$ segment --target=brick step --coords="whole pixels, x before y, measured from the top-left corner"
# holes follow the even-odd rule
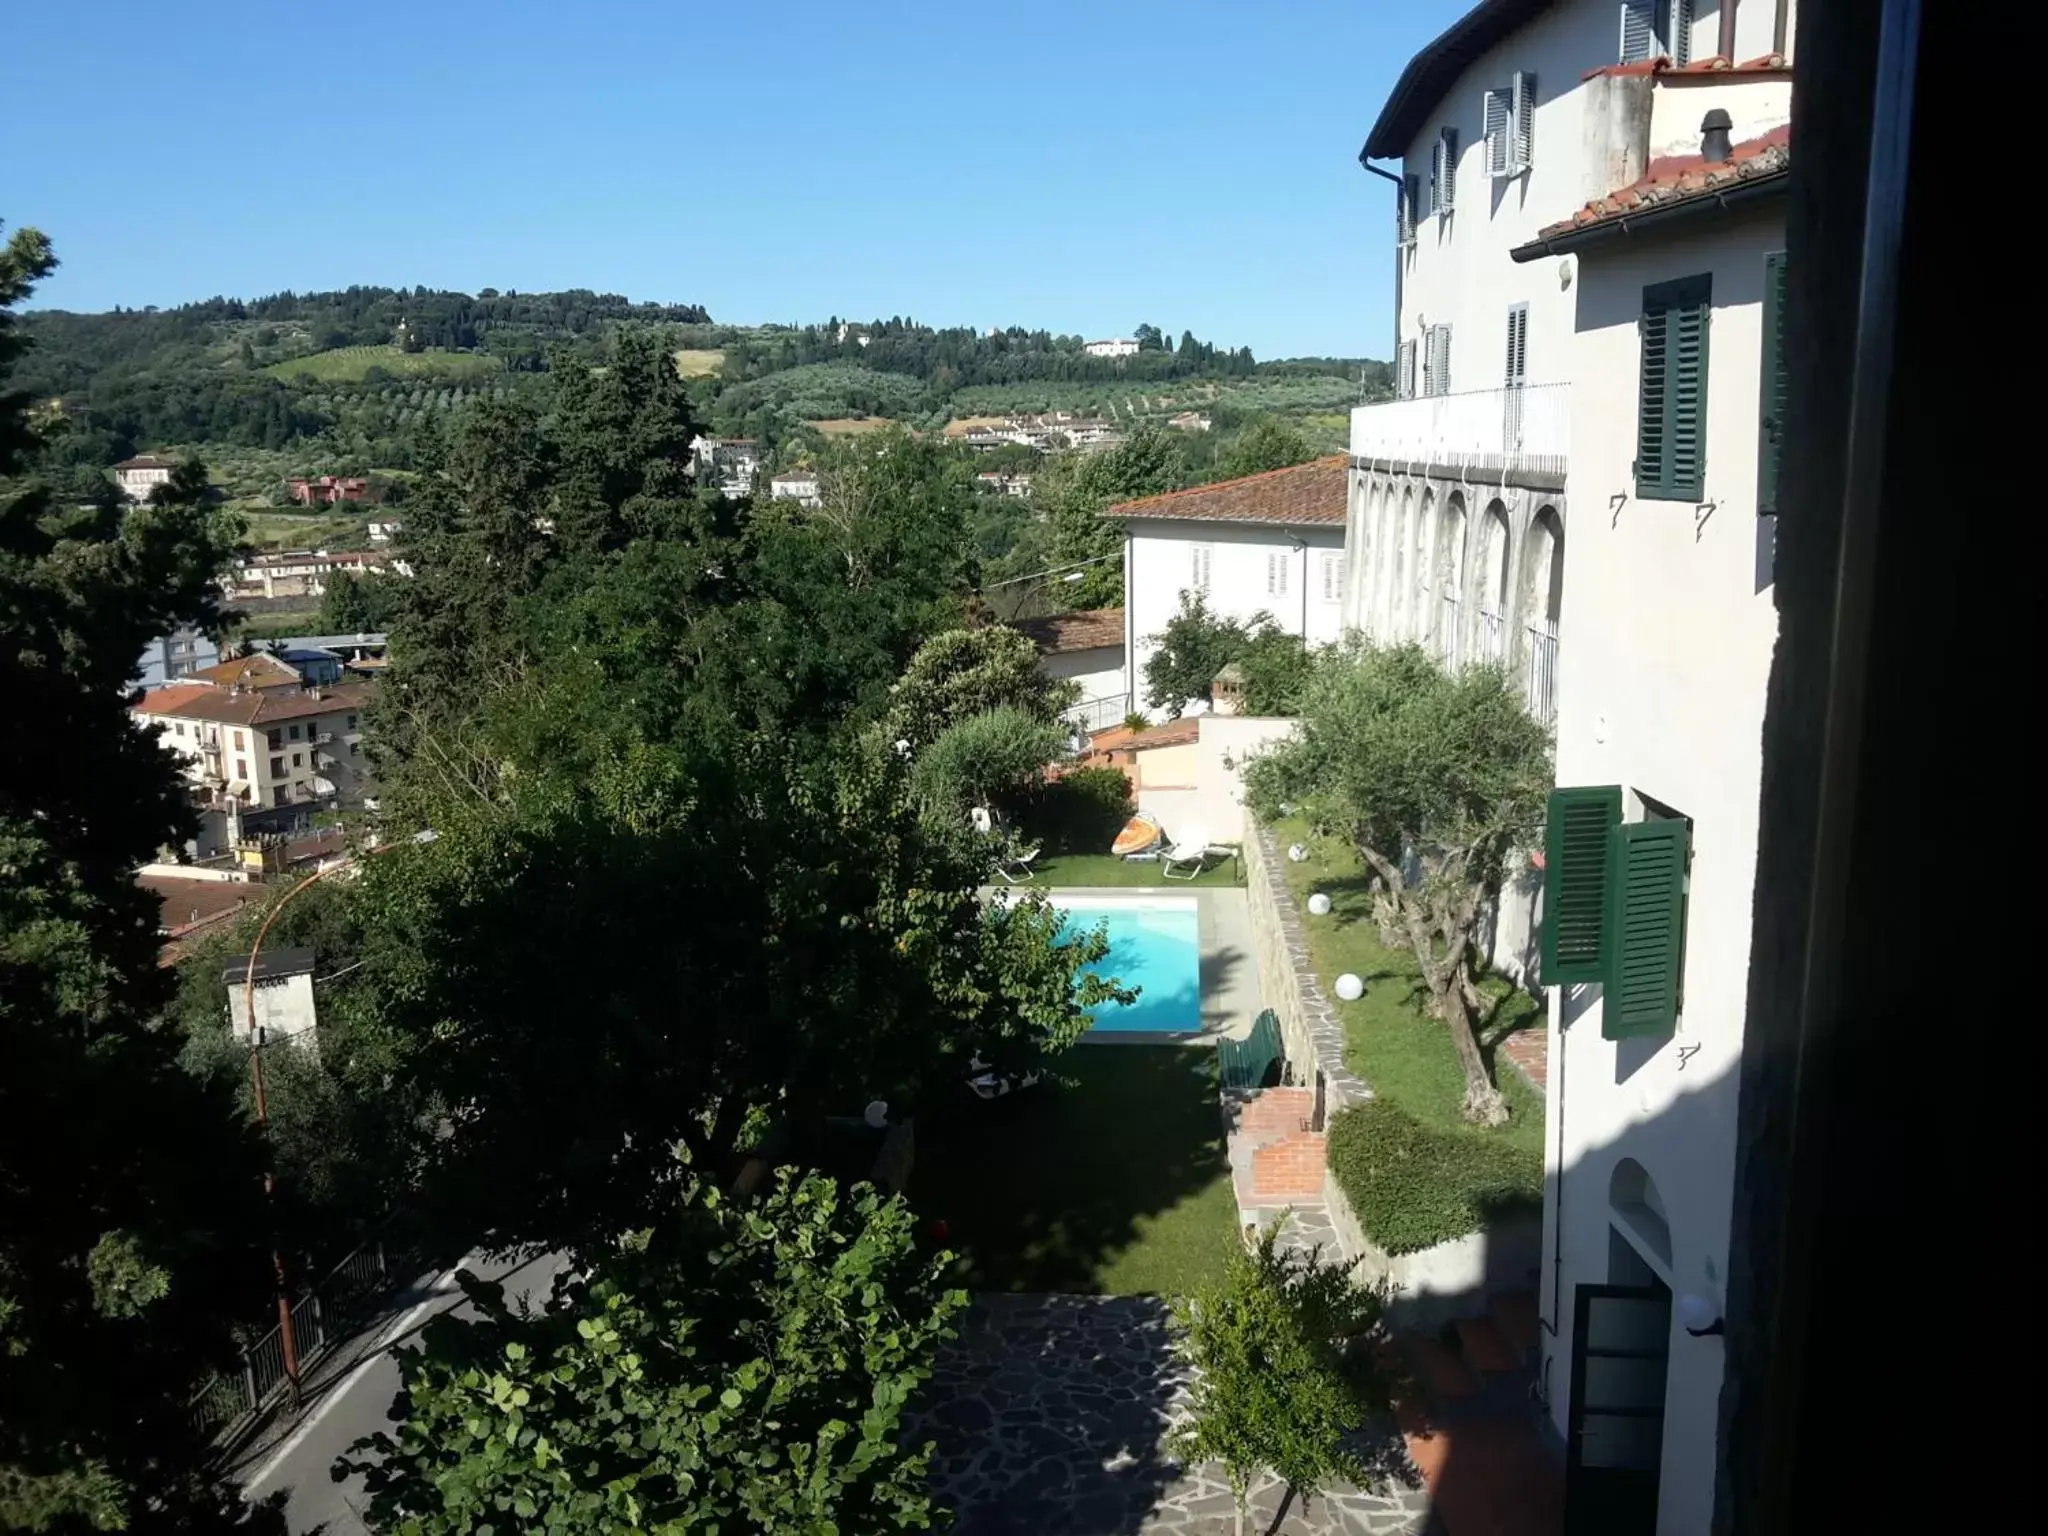
[[[1314,1111],[1314,1090],[1307,1088],[1269,1088],[1245,1098],[1236,1105],[1232,1132],[1255,1146],[1301,1131],[1312,1118]]]
[[[1326,1137],[1313,1132],[1297,1130],[1250,1150],[1251,1193],[1255,1202],[1292,1199],[1321,1199],[1327,1163]]]
[[[1539,1304],[1536,1293],[1528,1291],[1502,1293],[1492,1299],[1491,1314],[1500,1331],[1523,1365],[1534,1366],[1540,1343]]]
[[[1523,1361],[1492,1317],[1458,1318],[1453,1324],[1461,1357],[1472,1370],[1483,1375],[1506,1375],[1523,1370]]]

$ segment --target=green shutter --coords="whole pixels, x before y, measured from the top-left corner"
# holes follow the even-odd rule
[[[1782,451],[1783,425],[1788,389],[1787,368],[1783,333],[1786,274],[1786,253],[1778,252],[1766,256],[1762,335],[1762,374],[1760,395],[1759,471],[1757,501],[1759,513],[1775,515],[1778,510],[1778,488]]]
[[[1603,980],[1607,974],[1606,911],[1611,857],[1611,834],[1621,821],[1620,786],[1558,788],[1549,796],[1546,828],[1543,915],[1540,949],[1540,972],[1542,985]]]
[[[1639,499],[1700,501],[1704,493],[1708,326],[1711,309],[1711,277],[1702,275],[1645,287],[1640,325],[1641,344],[1636,494]]]
[[[1603,1036],[1610,1039],[1669,1034],[1676,1026],[1684,935],[1685,883],[1689,839],[1687,822],[1677,818],[1624,824],[1615,829],[1613,877],[1609,884],[1606,929],[1612,951],[1603,1002]]]

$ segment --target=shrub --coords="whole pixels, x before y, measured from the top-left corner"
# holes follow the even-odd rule
[[[1033,787],[1045,767],[1059,755],[1065,739],[1058,726],[1033,717],[1013,706],[1005,706],[952,723],[914,760],[913,785],[929,813],[948,818],[979,805],[1003,804]]]
[[[1541,1158],[1480,1131],[1429,1127],[1386,1100],[1372,1100],[1339,1113],[1330,1123],[1328,1149],[1330,1169],[1372,1241],[1392,1255],[1414,1252],[1474,1232],[1501,1218],[1541,1210]]]
[[[1025,809],[1021,818],[1028,833],[1055,853],[1105,853],[1133,811],[1129,782],[1122,770],[1108,767],[1083,767],[1047,784]]]

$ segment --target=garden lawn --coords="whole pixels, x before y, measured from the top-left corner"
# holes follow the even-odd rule
[[[1032,884],[1052,887],[1167,886],[1234,886],[1243,885],[1242,861],[1233,855],[1211,860],[1208,867],[1192,881],[1181,879],[1178,873],[1171,881],[1164,878],[1160,862],[1132,862],[1107,854],[1047,854],[1032,864]]]
[[[1367,1160],[1387,1188],[1362,1200],[1345,1170],[1340,1136],[1333,1127],[1332,1164],[1360,1209],[1361,1221],[1383,1245],[1405,1251],[1476,1229],[1475,1215],[1504,1203],[1540,1202],[1544,1129],[1544,1100],[1496,1051],[1501,1040],[1522,1029],[1546,1027],[1544,1004],[1495,974],[1479,981],[1485,1005],[1478,1022],[1479,1044],[1510,1107],[1510,1123],[1496,1130],[1472,1126],[1463,1119],[1464,1075],[1445,1025],[1428,1013],[1426,988],[1411,950],[1382,946],[1371,911],[1366,872],[1354,851],[1333,839],[1311,837],[1305,824],[1292,818],[1274,824],[1277,844],[1305,843],[1311,856],[1301,864],[1282,860],[1280,868],[1301,909],[1311,959],[1346,1031],[1346,1065],[1372,1087],[1376,1101],[1412,1118],[1429,1146],[1414,1151],[1405,1190],[1386,1168],[1393,1147],[1376,1139]],[[1349,1004],[1335,998],[1334,979],[1347,971],[1366,982],[1365,995]],[[1317,889],[1331,896],[1332,912],[1323,918],[1307,914],[1306,897]],[[1392,1203],[1375,1218],[1364,1206],[1381,1197]],[[1395,1137],[1404,1156],[1418,1138]]]
[[[1054,1080],[984,1103],[966,1092],[918,1120],[916,1158],[907,1193],[924,1219],[946,1223],[945,1243],[961,1255],[960,1283],[976,1291],[1188,1294],[1221,1279],[1237,1214],[1222,1133],[1212,1047],[1083,1043],[1062,1057]]]

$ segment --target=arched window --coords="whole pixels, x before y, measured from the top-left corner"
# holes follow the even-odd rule
[[[1527,695],[1530,713],[1547,726],[1555,722],[1559,621],[1561,610],[1563,528],[1556,509],[1548,504],[1540,509],[1531,525],[1525,561],[1522,612],[1526,619],[1528,664]]]
[[[1505,504],[1497,497],[1489,505],[1482,521],[1476,592],[1477,621],[1476,638],[1477,660],[1498,663],[1506,662],[1507,638],[1504,627],[1508,586],[1509,528]]]
[[[1463,609],[1461,601],[1464,586],[1467,519],[1463,493],[1453,492],[1447,500],[1443,516],[1436,562],[1436,575],[1440,613],[1437,632],[1446,666],[1457,667],[1463,660]]]
[[[1415,496],[1413,486],[1403,488],[1400,504],[1400,518],[1392,542],[1391,587],[1389,595],[1388,637],[1399,640],[1406,637],[1412,630],[1411,565],[1414,542]]]
[[[1434,635],[1437,603],[1435,593],[1435,537],[1437,521],[1437,505],[1434,489],[1425,489],[1421,500],[1419,516],[1415,527],[1410,568],[1413,591],[1413,615],[1409,631],[1411,637],[1427,645]]]
[[[1635,1239],[1635,1245],[1668,1282],[1673,1262],[1669,1220],[1662,1197],[1648,1171],[1636,1159],[1624,1157],[1617,1165],[1610,1179],[1609,1199],[1611,1220]]]

